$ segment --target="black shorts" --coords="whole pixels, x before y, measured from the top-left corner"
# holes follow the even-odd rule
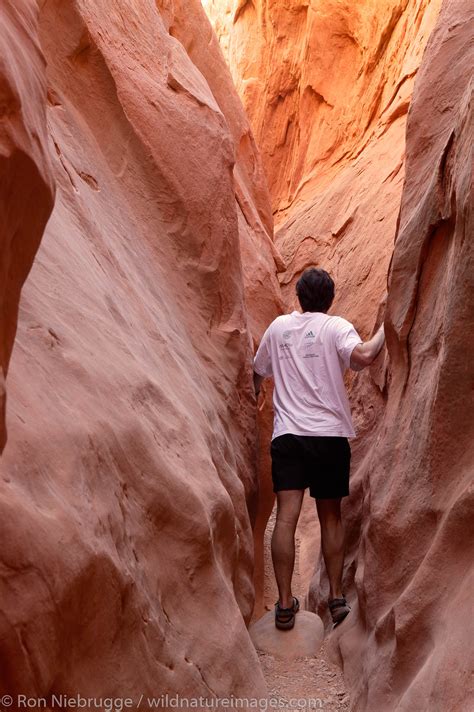
[[[271,446],[273,491],[310,488],[310,495],[315,498],[326,499],[340,498],[349,495],[349,481],[351,450],[348,439],[344,437],[322,436],[304,436],[289,434],[284,434],[273,439]]]

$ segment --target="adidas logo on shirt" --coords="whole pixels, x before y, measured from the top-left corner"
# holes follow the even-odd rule
[[[304,338],[314,338],[315,336],[314,332],[311,330],[304,335]]]

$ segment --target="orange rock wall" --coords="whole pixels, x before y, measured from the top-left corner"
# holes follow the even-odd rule
[[[22,266],[13,272],[16,299],[53,202],[45,131],[57,190],[56,203],[22,296],[16,343],[8,379],[8,441],[0,465],[0,693],[40,696],[51,694],[131,696],[171,693],[192,696],[264,695],[264,682],[245,626],[253,607],[253,552],[251,520],[256,515],[255,406],[251,380],[252,335],[276,315],[280,301],[271,239],[272,219],[268,194],[253,137],[210,26],[197,0],[130,3],[126,0],[50,0],[37,6],[25,2],[0,9],[12,26],[0,25],[2,66],[2,211],[14,192],[24,202],[7,207],[9,221],[1,247],[7,266],[22,255]],[[14,301],[2,314],[2,334],[8,347],[16,324]],[[255,299],[253,278],[267,284],[266,299]],[[5,88],[13,95],[21,90],[22,113],[18,113]],[[13,159],[15,149],[23,162],[21,176]],[[4,151],[4,125],[11,148]],[[242,266],[251,264],[253,273],[244,275]],[[18,180],[27,181],[22,195]]]
[[[441,0],[344,0],[289,0],[204,0],[204,5],[213,20],[232,71],[233,77],[254,129],[257,142],[262,152],[277,221],[281,223],[284,215],[308,201],[337,175],[345,165],[354,161],[375,134],[385,134],[396,120],[406,114],[415,76],[427,38],[433,26]]]
[[[370,336],[383,318],[383,302],[387,288],[387,275],[392,255],[404,177],[406,119],[414,81],[427,40],[436,20],[440,4],[439,0],[431,2],[401,2],[311,3],[309,11],[311,33],[307,40],[308,46],[321,49],[325,69],[320,78],[332,93],[332,107],[306,113],[300,107],[294,116],[310,125],[302,133],[316,131],[321,111],[329,113],[319,126],[321,141],[294,144],[288,151],[300,152],[305,174],[294,193],[275,206],[278,222],[275,242],[287,267],[280,277],[283,296],[288,309],[296,308],[295,285],[304,268],[315,264],[328,269],[336,282],[336,296],[331,312],[350,319],[365,340]],[[352,443],[351,498],[343,504],[347,533],[345,590],[353,596],[353,579],[357,565],[363,501],[366,490],[364,459],[376,444],[377,426],[386,405],[387,389],[382,355],[367,372],[346,374],[357,437]],[[310,589],[310,601],[330,625],[326,603],[329,587],[321,561]],[[314,72],[319,62],[303,54],[310,68],[301,70],[301,76]],[[306,535],[303,526],[301,537],[304,546]],[[329,148],[321,152],[327,138]],[[315,163],[310,163],[313,151]]]

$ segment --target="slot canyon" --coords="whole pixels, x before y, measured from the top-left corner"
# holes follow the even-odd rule
[[[345,374],[357,435],[352,446],[351,494],[343,503],[346,537],[344,587],[353,610],[334,631],[327,611],[327,579],[320,551],[314,504],[306,495],[298,530],[300,593],[306,608],[322,617],[331,661],[341,669],[346,693],[340,709],[362,712],[466,712],[473,703],[474,418],[473,379],[474,329],[472,89],[474,6],[467,0],[145,0],[2,0],[0,7],[0,243],[1,264],[0,653],[0,709],[18,709],[20,696],[51,701],[53,695],[132,699],[135,710],[154,696],[268,699],[268,681],[247,628],[275,603],[267,541],[274,503],[270,471],[271,381],[265,380],[258,400],[254,395],[252,359],[263,333],[274,317],[297,308],[295,284],[306,267],[322,266],[335,278],[336,297],[330,312],[347,318],[367,340],[384,321],[387,347],[368,370]],[[288,676],[299,661],[287,660]]]

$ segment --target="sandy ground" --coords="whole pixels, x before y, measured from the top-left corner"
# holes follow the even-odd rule
[[[325,641],[316,656],[296,659],[291,661],[278,659],[268,654],[258,653],[269,692],[269,698],[275,698],[279,701],[277,709],[283,710],[296,709],[310,710],[321,709],[327,712],[350,712],[350,700],[345,688],[343,677],[340,668],[331,662],[327,650],[328,646]]]

